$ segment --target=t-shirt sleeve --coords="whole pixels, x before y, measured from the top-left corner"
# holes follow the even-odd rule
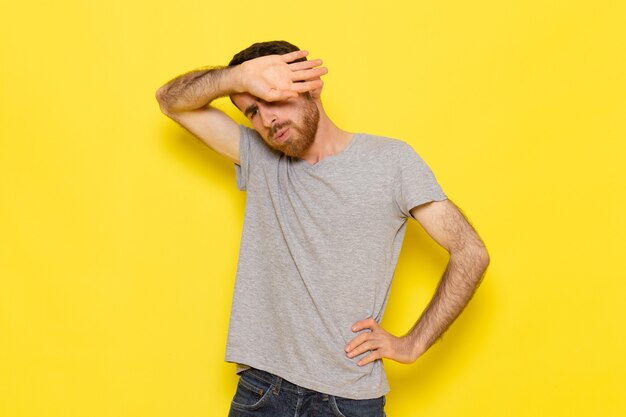
[[[240,125],[239,162],[239,164],[235,164],[237,186],[239,190],[244,191],[247,189],[247,185],[250,169],[250,157],[249,159],[251,142],[250,133],[246,130],[250,130],[242,125]]]
[[[256,181],[261,177],[260,173],[264,170],[269,169],[279,158],[281,153],[273,150],[268,147],[258,133],[253,129],[240,124],[240,129],[239,164],[235,164],[237,186],[239,190],[246,191],[253,187]]]
[[[410,210],[417,206],[433,201],[442,201],[448,199],[436,179],[431,169],[425,162],[413,149],[410,145],[403,143],[399,151],[399,158],[398,170],[394,187],[396,204],[404,217],[411,217]]]

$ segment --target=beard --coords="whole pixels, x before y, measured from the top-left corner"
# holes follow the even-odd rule
[[[291,121],[287,121],[273,126],[269,134],[268,141],[268,145],[290,157],[299,157],[310,148],[314,141],[318,126],[319,120],[319,110],[312,100],[307,99],[301,123],[298,125]],[[283,143],[275,143],[274,138],[275,134],[285,127],[290,128],[289,136]]]

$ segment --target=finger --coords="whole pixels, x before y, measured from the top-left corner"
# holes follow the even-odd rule
[[[320,59],[314,59],[316,60],[301,61],[297,62],[293,62],[289,64],[288,63],[289,67],[292,71],[296,71],[313,68],[321,65],[324,62]]]
[[[321,80],[314,80],[310,81],[306,81],[302,82],[294,83],[291,88],[291,91],[299,93],[302,93],[314,90],[318,88],[322,87],[323,84],[322,84]]]
[[[356,348],[346,354],[350,359],[359,355],[368,351],[370,351],[377,350],[379,347],[376,341],[369,340],[357,346]]]
[[[373,351],[358,362],[357,363],[358,366],[363,366],[375,361],[376,360],[381,359],[381,355],[378,350],[374,350],[376,351]]]
[[[373,331],[377,326],[377,324],[373,318],[369,316],[369,318],[360,321],[356,323],[352,326],[352,331],[355,332],[365,329],[369,329]]]
[[[328,69],[325,67],[322,67],[313,69],[303,70],[292,73],[292,81],[297,81],[312,80],[320,77],[328,73]]]
[[[358,346],[366,342],[372,337],[372,333],[370,332],[366,332],[368,333],[363,333],[357,336],[353,339],[345,346],[344,351],[349,352],[354,349]]]
[[[323,80],[320,79],[321,85],[320,87],[313,90],[311,90],[310,94],[311,94],[313,98],[320,98],[323,86]]]
[[[300,50],[292,52],[282,55],[281,56],[284,62],[288,63],[293,61],[307,56],[308,55],[308,51],[303,50]]]

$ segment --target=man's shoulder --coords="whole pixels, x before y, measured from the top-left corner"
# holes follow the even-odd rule
[[[358,133],[355,139],[355,144],[353,153],[355,157],[352,161],[360,161],[357,163],[364,164],[367,169],[377,173],[384,172],[394,175],[397,171],[398,167],[402,165],[404,160],[412,153],[412,148],[408,143],[400,139],[391,137],[365,133]]]
[[[279,159],[282,153],[268,146],[256,130],[241,124],[240,125],[240,146],[249,147],[253,155],[258,159],[262,157],[273,159]]]
[[[378,135],[366,133],[358,133],[359,139],[364,148],[374,151],[401,152],[405,152],[412,147],[406,142],[400,139],[396,138]]]

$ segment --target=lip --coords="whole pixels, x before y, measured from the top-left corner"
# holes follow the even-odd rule
[[[289,128],[283,128],[274,135],[274,138],[275,142],[280,143],[286,140],[288,136],[288,134]]]

